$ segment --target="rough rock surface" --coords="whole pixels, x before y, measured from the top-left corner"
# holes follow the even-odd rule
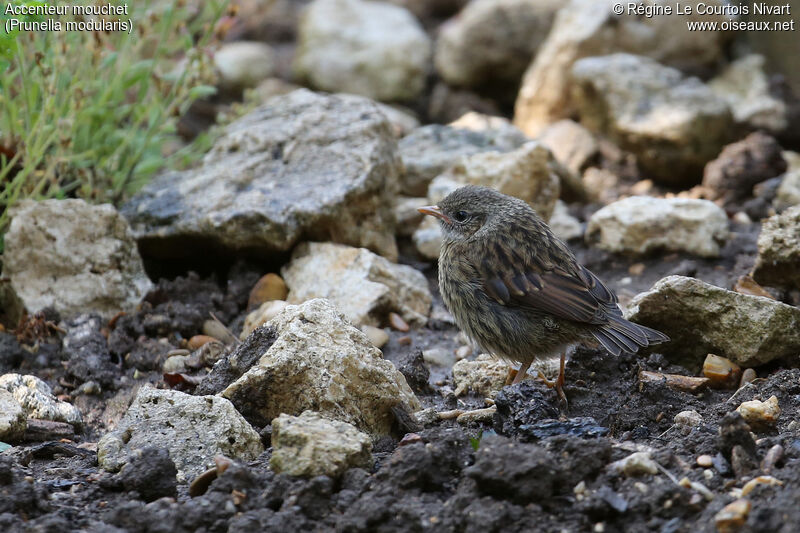
[[[471,392],[487,397],[494,397],[505,384],[509,368],[508,364],[487,354],[481,354],[474,361],[465,360],[457,361],[453,367],[453,376],[456,388],[454,393],[458,396],[466,392]]]
[[[657,250],[683,251],[705,257],[719,256],[721,245],[728,237],[728,221],[725,212],[711,201],[680,198],[658,198],[642,196],[633,196],[613,203],[595,212],[589,220],[586,232],[586,241],[600,248],[614,252],[644,254]]]
[[[5,251],[3,257],[3,275],[9,279],[11,287],[30,313],[49,306],[66,315],[81,312],[96,312],[108,317],[122,310],[131,311],[153,286],[146,274],[130,228],[124,218],[109,204],[91,206],[82,200],[22,201],[11,210],[11,223],[5,237]]]
[[[264,450],[258,434],[242,417],[228,400],[215,396],[193,396],[179,391],[155,389],[151,387],[142,387],[123,418],[114,430],[103,436],[98,443],[98,461],[101,467],[109,471],[120,471],[129,460],[129,455],[137,449],[153,446],[166,448],[178,471],[177,478],[179,482],[187,482],[214,465],[214,456],[219,454],[246,461],[254,459]]]
[[[758,255],[753,273],[754,278],[757,282],[771,286],[800,289],[800,204],[788,209],[782,213],[769,218],[763,224],[758,240]]]
[[[482,89],[492,94],[502,95],[509,90],[516,90],[524,72],[542,41],[546,38],[556,12],[563,4],[553,0],[478,0],[469,3],[459,14],[441,26],[436,44],[435,63],[437,71],[449,85]]]
[[[369,436],[347,423],[328,419],[312,411],[305,411],[299,416],[281,415],[272,421],[271,441],[273,448],[270,465],[273,471],[290,475],[311,477],[321,475],[338,477],[351,468],[370,468],[372,464],[372,442]]]
[[[295,73],[320,90],[347,92],[385,101],[413,99],[423,90],[431,61],[431,42],[419,23],[406,9],[385,3],[356,0],[315,0],[303,14],[299,27],[298,49],[294,65]]]
[[[543,130],[537,139],[552,152],[556,160],[572,172],[579,175],[597,153],[599,148],[597,141],[592,133],[582,126],[574,121],[565,119],[557,122]]]
[[[726,290],[693,278],[678,276],[669,276],[659,281],[648,291],[637,295],[630,303],[628,319],[641,324],[658,329],[671,337],[671,342],[658,346],[658,351],[683,363],[689,368],[698,368],[709,352],[723,356],[743,367],[753,367],[786,357],[796,357],[800,350],[800,309],[763,297],[746,295]]]
[[[670,185],[690,184],[699,181],[704,165],[718,154],[731,135],[732,117],[728,105],[697,78],[687,78],[678,70],[663,66],[649,58],[627,54],[614,54],[607,56],[584,58],[575,63],[572,70],[574,80],[573,97],[581,115],[581,122],[591,130],[607,135],[624,149],[634,153],[643,170],[655,180]]]
[[[732,110],[735,121],[752,129],[761,129],[777,135],[788,127],[787,105],[784,101],[770,93],[770,82],[765,70],[765,57],[757,54],[749,54],[734,61],[718,76],[709,81],[709,87],[728,102]]]
[[[762,132],[755,132],[741,140],[725,147],[718,157],[708,163],[705,168],[702,184],[712,193],[714,199],[720,199],[726,202],[752,197],[754,185],[766,180],[780,175],[786,171],[787,163],[783,156],[781,147],[774,138]]]
[[[130,222],[145,254],[163,256],[173,254],[176,242],[186,249],[194,240],[228,249],[289,250],[300,239],[330,240],[369,248],[390,258],[396,258],[392,204],[401,165],[395,155],[396,145],[387,119],[370,100],[354,96],[320,95],[304,89],[275,98],[228,126],[198,169],[159,175],[122,209]]]
[[[4,389],[10,392],[25,412],[28,418],[63,422],[78,426],[82,423],[80,411],[74,406],[68,403],[57,400],[54,396],[50,387],[42,380],[35,376],[11,373],[0,376],[0,389]]]
[[[486,128],[479,130],[456,124],[446,125],[429,125],[418,128],[398,142],[399,153],[405,167],[401,188],[404,194],[415,196],[425,195],[429,184],[432,179],[458,161],[461,157],[487,151],[507,152],[517,148],[529,140],[521,132],[509,124],[499,121]]]
[[[347,422],[375,437],[389,433],[395,418],[392,409],[400,406],[413,412],[420,409],[419,402],[402,375],[391,362],[384,360],[381,353],[362,332],[352,326],[330,302],[315,298],[298,306],[289,306],[279,315],[253,335],[266,328],[272,328],[276,337],[265,352],[245,355],[256,359],[253,365],[221,392],[222,396],[231,400],[240,412],[259,425],[268,423],[282,413],[296,415],[310,409],[332,419]]]
[[[559,178],[556,172],[554,159],[550,151],[542,144],[535,141],[531,141],[514,150],[505,153],[490,151],[464,157],[447,171],[440,176],[460,185],[477,185],[489,187],[524,200],[546,221],[550,218],[561,191]]]
[[[27,426],[27,419],[26,414],[22,407],[10,391],[0,387],[0,441],[5,442],[14,442],[22,438]]]
[[[692,15],[652,16],[616,15],[612,10],[616,0],[574,0],[561,9],[548,36],[524,76],[515,107],[514,123],[528,135],[536,136],[548,125],[573,114],[574,110],[570,88],[572,82],[570,73],[574,62],[583,57],[623,52],[646,54],[660,63],[684,70],[702,70],[714,64],[723,56],[726,42],[732,37],[725,32],[686,31],[686,23],[692,20],[724,22],[725,17],[721,15],[697,15],[696,2],[690,2],[694,9]],[[711,8],[720,6],[722,1],[703,2]]]
[[[421,256],[429,260],[435,260],[439,258],[442,239],[442,232],[438,221],[433,217],[425,217],[414,232],[412,238],[416,249]]]
[[[275,60],[272,48],[265,43],[250,41],[225,42],[219,49],[214,52],[214,65],[219,77],[219,83],[222,88],[228,90],[239,90],[254,87],[273,74]]]
[[[566,204],[560,200],[557,201],[550,218],[548,224],[555,235],[565,242],[574,239],[583,237],[583,227],[579,220],[571,215],[568,211]]]
[[[281,270],[290,290],[287,303],[297,304],[316,298],[329,299],[354,325],[384,326],[389,312],[397,312],[409,323],[423,325],[427,321],[432,299],[425,276],[419,271],[409,266],[395,264],[365,249],[330,243],[304,243],[295,249],[291,262]]]

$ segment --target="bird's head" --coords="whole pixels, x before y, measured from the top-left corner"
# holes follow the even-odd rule
[[[493,189],[477,186],[465,186],[454,191],[436,205],[421,207],[418,211],[438,218],[445,239],[451,241],[467,240],[483,228],[502,224],[503,219],[511,214],[520,210],[533,212],[524,201],[503,194]]]

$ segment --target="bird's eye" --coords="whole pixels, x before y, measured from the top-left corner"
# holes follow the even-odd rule
[[[469,217],[469,214],[465,211],[459,211],[455,213],[453,217],[455,221],[462,223],[466,221]]]

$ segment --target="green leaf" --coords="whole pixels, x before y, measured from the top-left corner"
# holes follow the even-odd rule
[[[209,97],[215,95],[217,91],[216,87],[211,86],[207,85],[200,85],[191,88],[189,92],[189,98],[192,100]]]

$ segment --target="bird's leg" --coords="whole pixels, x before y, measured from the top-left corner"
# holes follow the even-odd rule
[[[512,384],[516,384],[522,381],[526,377],[528,369],[531,363],[530,361],[526,362],[523,362],[520,367],[517,371],[517,373],[512,382]]]
[[[540,370],[538,376],[548,388],[555,388],[560,400],[564,402],[566,407],[568,404],[566,396],[563,390],[563,386],[565,382],[565,371],[566,351],[561,353],[560,362],[559,373],[556,380],[548,380]]]

